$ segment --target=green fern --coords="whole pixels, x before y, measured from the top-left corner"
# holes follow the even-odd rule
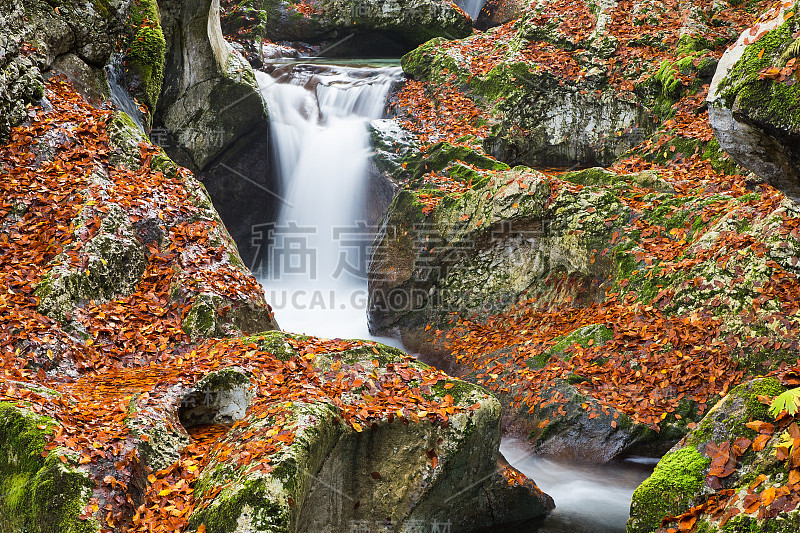
[[[800,387],[788,390],[780,394],[774,398],[769,408],[770,415],[776,418],[784,411],[790,415],[795,415],[800,407]]]

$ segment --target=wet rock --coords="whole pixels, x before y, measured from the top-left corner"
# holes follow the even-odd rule
[[[248,133],[265,124],[267,115],[252,68],[246,60],[224,40],[220,26],[218,0],[169,0],[160,4],[164,34],[167,50],[164,68],[165,75],[156,122],[168,135],[168,152],[177,163],[196,171],[201,171]]]
[[[453,5],[426,0],[400,0],[385,2],[370,0],[349,0],[342,2],[323,0],[314,4],[313,10],[300,14],[291,2],[279,2],[274,13],[280,22],[268,26],[266,37],[274,41],[303,41],[323,45],[321,55],[336,56],[349,55],[364,56],[364,50],[369,49],[368,55],[381,56],[401,55],[415,46],[435,37],[461,38],[470,34],[472,28],[471,21],[465,13]]]
[[[37,414],[23,407],[0,402],[0,448],[3,452],[0,456],[0,492],[3,496],[0,500],[0,530],[9,532],[24,531],[38,532],[91,533],[100,530],[96,520],[83,520],[79,518],[89,501],[94,484],[85,470],[78,466],[78,459],[73,453],[61,448],[44,451],[45,446],[60,425],[54,420]]]

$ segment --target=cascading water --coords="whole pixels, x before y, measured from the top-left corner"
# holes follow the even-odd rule
[[[541,523],[511,531],[507,533],[625,533],[632,492],[652,471],[654,464],[650,459],[642,458],[611,465],[597,465],[571,464],[545,459],[534,455],[528,443],[512,438],[504,438],[499,449],[509,462],[531,479],[546,493],[553,497],[557,508]]]
[[[387,93],[401,75],[400,67],[368,68],[352,68],[339,66],[301,64],[292,66],[286,75],[288,81],[280,83],[267,74],[258,73],[258,80],[270,112],[272,149],[280,182],[280,203],[278,219],[269,241],[271,246],[264,282],[267,298],[275,309],[280,324],[284,329],[323,336],[369,338],[366,319],[366,259],[375,229],[365,226],[365,192],[370,149],[367,122],[383,117]]]
[[[301,64],[282,72],[277,79],[263,73],[256,74],[270,112],[272,149],[279,175],[281,204],[277,223],[270,238],[271,246],[265,277],[261,276],[268,301],[275,307],[277,320],[285,330],[327,337],[366,338],[397,345],[396,340],[372,337],[367,329],[365,263],[373,232],[364,224],[366,182],[369,156],[368,122],[383,115],[386,95],[400,76],[400,68],[352,68],[340,66]],[[624,533],[632,492],[652,469],[633,464],[591,468],[548,461],[531,455],[524,442],[503,438],[501,450],[511,464],[536,481],[543,490],[553,496],[557,507],[543,522],[510,529],[508,533]]]
[[[480,12],[487,0],[459,0],[456,2],[474,21],[478,18]]]
[[[126,89],[124,84],[125,72],[121,60],[118,55],[113,55],[105,68],[105,72],[109,87],[110,98],[120,111],[125,112],[138,127],[144,132],[145,130],[142,114],[138,106],[133,98]]]

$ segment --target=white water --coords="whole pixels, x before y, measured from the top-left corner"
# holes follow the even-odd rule
[[[541,490],[553,497],[556,507],[541,524],[521,529],[519,531],[545,533],[625,533],[632,492],[651,473],[653,465],[651,461],[637,460],[606,466],[558,462],[534,456],[528,443],[512,438],[504,438],[499,449],[509,462],[535,482]]]
[[[289,81],[279,83],[267,74],[257,73],[258,81],[270,111],[272,152],[277,164],[281,190],[280,210],[267,266],[268,272],[262,282],[279,324],[284,330],[312,334],[324,337],[371,338],[367,329],[366,310],[367,305],[366,260],[373,233],[364,221],[366,204],[365,191],[370,149],[367,122],[383,117],[386,97],[392,85],[402,75],[399,67],[361,68],[299,64],[290,67]]]
[[[120,111],[125,112],[143,133],[145,130],[142,114],[137,104],[127,90],[124,84],[125,75],[124,68],[118,55],[113,55],[111,59],[105,68],[106,76],[109,87],[110,98]]]
[[[487,0],[457,0],[456,4],[463,9],[473,20],[477,19],[480,12],[486,1]]]
[[[278,83],[266,73],[256,73],[270,111],[272,151],[278,166],[283,201],[276,228],[275,245],[269,259],[272,268],[263,280],[267,299],[274,307],[278,322],[284,330],[326,337],[374,339],[398,346],[396,340],[371,336],[367,328],[366,311],[366,281],[364,272],[336,274],[342,258],[363,269],[371,237],[365,229],[355,257],[347,242],[333,237],[335,227],[355,230],[346,237],[358,236],[357,222],[364,219],[364,191],[369,152],[367,121],[382,117],[387,93],[400,74],[398,68],[360,69],[331,66],[327,67],[298,64],[291,67],[289,82]],[[544,521],[504,530],[513,533],[624,533],[632,491],[649,475],[653,465],[630,464],[598,467],[561,463],[532,456],[525,442],[504,438],[500,449],[508,461],[536,482],[542,490],[553,497],[557,507]],[[288,257],[278,252],[291,248],[293,242],[298,248],[289,255],[298,260],[292,265],[280,260]]]

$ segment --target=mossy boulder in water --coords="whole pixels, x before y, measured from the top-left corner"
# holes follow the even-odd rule
[[[759,378],[739,385],[713,407],[695,428],[658,463],[653,474],[634,491],[627,529],[629,533],[649,533],[660,529],[663,518],[678,516],[696,506],[696,530],[709,533],[749,531],[796,532],[800,517],[792,504],[790,512],[779,512],[781,501],[774,506],[776,510],[763,513],[760,505],[752,508],[747,502],[760,502],[761,494],[768,495],[787,483],[788,466],[775,455],[786,433],[782,430],[773,431],[765,403],[785,390],[775,378]],[[727,462],[719,460],[727,453],[734,459],[728,459],[725,473],[719,470]],[[704,502],[718,501],[712,508],[703,508]],[[713,459],[717,464],[717,470],[711,471]],[[760,436],[761,443],[757,448],[754,443]],[[771,508],[772,498],[764,505]]]
[[[500,407],[498,401],[474,385],[454,380],[449,385],[432,387],[431,394],[436,398],[451,397],[458,408],[471,406],[472,410],[454,415],[445,426],[434,425],[425,418],[402,421],[393,415],[376,420],[368,427],[355,427],[342,423],[339,407],[328,402],[293,401],[274,409],[268,417],[260,407],[250,410],[239,427],[232,430],[197,482],[196,493],[200,499],[211,493],[212,499],[193,513],[192,525],[204,524],[209,532],[350,531],[354,524],[375,524],[376,515],[399,531],[414,531],[413,524],[449,523],[455,529],[466,531],[531,518],[551,510],[553,501],[528,482],[511,487],[497,465],[500,434]],[[328,353],[312,356],[322,380],[335,379],[336,368],[374,368],[375,378],[406,357],[401,351],[381,345],[369,350],[358,348],[338,353]],[[237,456],[223,450],[236,445],[237,438],[261,432],[271,435],[292,432],[270,460],[270,469],[238,467]],[[277,332],[248,339],[258,346],[268,347],[282,358],[290,359],[294,353],[283,334]],[[416,368],[428,368],[419,362],[410,363]],[[360,386],[352,394],[361,395]]]
[[[755,173],[796,201],[800,201],[800,110],[800,84],[797,83],[794,64],[800,61],[800,46],[797,39],[800,22],[797,16],[798,4],[781,3],[769,9],[754,26],[742,33],[737,42],[723,55],[709,90],[709,119],[721,147],[738,163]]]

